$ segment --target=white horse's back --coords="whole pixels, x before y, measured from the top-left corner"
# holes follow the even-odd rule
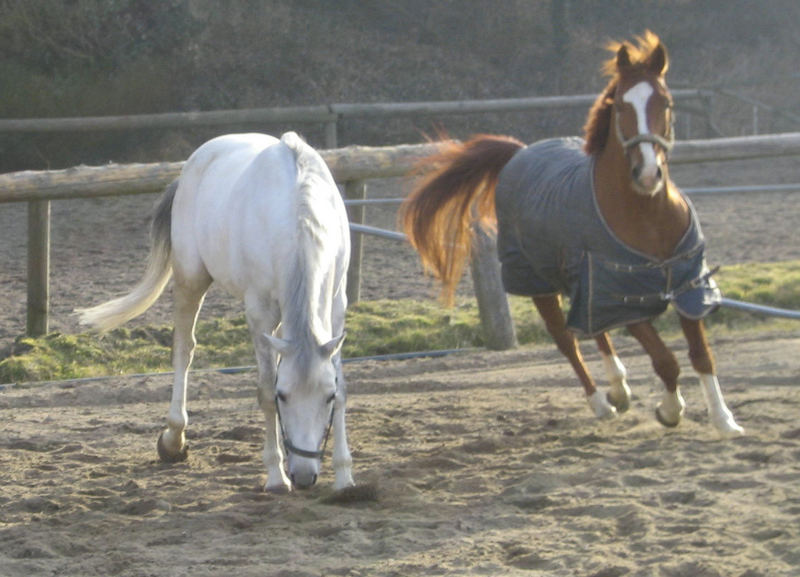
[[[244,298],[247,291],[268,291],[276,297],[275,290],[284,288],[273,281],[283,279],[303,245],[298,237],[299,232],[311,228],[323,247],[340,247],[339,254],[329,256],[324,249],[316,258],[325,257],[316,267],[346,269],[348,251],[342,251],[342,243],[349,243],[346,215],[343,204],[327,167],[317,153],[293,133],[287,133],[281,139],[259,134],[226,135],[212,140],[200,147],[186,162],[174,203],[172,239],[176,265],[182,267],[181,275],[190,277],[207,272],[214,281],[239,298]]]

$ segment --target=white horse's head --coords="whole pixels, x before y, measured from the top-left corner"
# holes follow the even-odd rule
[[[287,461],[287,472],[293,485],[302,490],[314,485],[319,475],[322,458],[336,407],[343,407],[345,392],[340,388],[338,380],[338,357],[345,335],[343,334],[322,345],[313,341],[309,347],[269,335],[265,335],[270,344],[279,355],[275,388],[275,401],[279,430],[282,437]]]

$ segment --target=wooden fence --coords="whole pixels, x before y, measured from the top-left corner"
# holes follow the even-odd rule
[[[280,124],[323,124],[325,128],[325,149],[333,149],[338,147],[338,125],[342,120],[415,117],[498,112],[531,111],[558,108],[589,108],[596,98],[595,94],[579,95],[473,100],[394,103],[340,103],[320,105],[288,107],[166,113],[118,116],[20,119],[0,119],[0,134],[109,131],[117,130],[185,128],[217,126]],[[702,117],[709,137],[712,92],[698,89],[676,89],[671,92],[679,110]]]
[[[26,171],[0,175],[0,203],[29,202],[28,244],[28,334],[37,335],[47,332],[49,303],[49,200],[56,199],[108,196],[154,192],[162,189],[178,175],[182,162],[132,165],[111,165],[100,167],[79,167],[55,171]],[[365,197],[366,180],[406,175],[418,159],[431,153],[435,149],[431,143],[388,147],[352,147],[320,151],[336,179],[350,196]],[[749,137],[681,141],[676,144],[670,161],[676,164],[768,157],[800,155],[800,132]],[[487,344],[493,348],[509,348],[515,341],[506,299],[497,277],[499,270],[491,239],[480,238],[478,253],[473,263],[473,277],[479,283],[476,287]],[[352,273],[356,287],[359,262],[356,254]],[[360,242],[354,245],[354,251],[361,251]]]

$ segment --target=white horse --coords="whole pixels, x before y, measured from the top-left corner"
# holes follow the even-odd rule
[[[336,490],[353,485],[345,422],[346,386],[342,371],[340,351],[344,336],[346,301],[346,275],[350,251],[349,228],[344,205],[330,172],[319,154],[291,131],[279,139],[261,134],[224,135],[201,145],[186,162],[179,178],[167,188],[153,214],[151,249],[144,277],[128,295],[79,312],[81,322],[106,331],[142,313],[156,301],[172,275],[174,279],[173,393],[165,429],[158,438],[158,451],[162,461],[180,461],[187,457],[185,430],[189,421],[186,409],[187,374],[195,346],[194,327],[206,292],[214,280],[243,301],[258,364],[258,400],[267,420],[263,457],[268,475],[266,490],[281,491],[312,486],[317,480],[327,437],[332,426],[334,433],[333,465]],[[287,454],[286,475],[279,434]]]

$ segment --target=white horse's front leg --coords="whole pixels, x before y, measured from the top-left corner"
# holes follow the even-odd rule
[[[343,395],[337,395],[335,406],[335,412],[333,425],[334,441],[332,464],[335,474],[334,489],[338,490],[355,485],[352,474],[352,457],[348,445],[345,420],[345,407],[346,403]]]
[[[265,429],[264,446],[262,455],[267,474],[266,491],[280,493],[289,492],[292,484],[284,471],[284,456],[280,446],[280,440],[275,402],[275,383],[277,368],[277,357],[263,335],[272,333],[279,323],[277,303],[270,306],[264,304],[258,295],[246,295],[245,300],[247,320],[253,342],[258,368],[258,403],[265,417]]]
[[[335,360],[339,390],[335,398],[333,427],[334,439],[334,446],[332,460],[332,465],[335,474],[334,489],[338,490],[355,485],[352,473],[352,458],[349,448],[346,429],[346,410],[347,388],[342,369],[341,358],[337,356]]]
[[[280,493],[291,491],[291,483],[286,475],[284,465],[284,456],[279,443],[279,435],[274,398],[260,398],[260,404],[265,416],[265,440],[263,452],[263,460],[267,473],[267,482],[265,486],[265,491]],[[262,396],[261,389],[258,395]]]
[[[725,403],[716,375],[698,373],[700,379],[701,387],[708,410],[709,417],[712,423],[721,436],[725,438],[734,438],[744,435],[744,429],[736,423],[735,419],[732,413]]]
[[[603,360],[606,372],[608,376],[610,386],[608,396],[608,400],[616,408],[619,413],[624,413],[630,408],[631,392],[626,380],[627,372],[619,357],[615,354],[607,355],[603,353]]]

